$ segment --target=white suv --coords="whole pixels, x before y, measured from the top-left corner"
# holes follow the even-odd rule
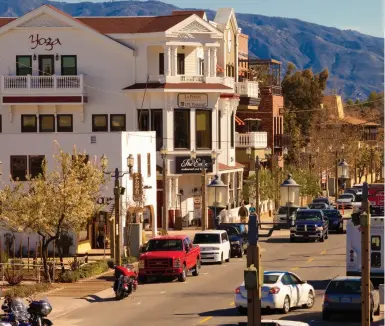
[[[224,230],[209,230],[196,233],[194,239],[193,243],[200,246],[201,254],[201,260],[203,263],[218,262],[223,263],[224,261],[229,262],[231,255],[231,248],[230,243],[227,232]]]

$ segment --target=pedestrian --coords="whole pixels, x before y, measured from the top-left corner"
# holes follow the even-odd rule
[[[249,214],[250,216],[255,215],[257,217],[258,227],[260,228],[262,227],[261,224],[260,218],[256,211],[256,207],[255,207],[254,203],[251,203],[249,210]]]
[[[240,219],[241,223],[247,223],[248,211],[244,204],[244,202],[243,200],[241,206],[238,211],[238,216]]]

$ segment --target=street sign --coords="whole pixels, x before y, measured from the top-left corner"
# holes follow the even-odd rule
[[[133,173],[132,177],[133,181],[133,201],[142,201],[143,197],[142,174],[141,176],[141,173]]]

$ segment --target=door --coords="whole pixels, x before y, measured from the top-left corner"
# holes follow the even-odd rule
[[[190,248],[190,242],[188,238],[185,238],[183,242],[184,242],[185,256],[185,260],[187,268],[187,269],[191,269],[192,267],[192,256],[193,258],[192,251],[192,245]],[[188,249],[188,252],[185,250]]]
[[[301,281],[295,275],[291,274],[289,274],[291,281],[292,291],[293,305],[298,306],[302,304],[302,303],[306,303],[307,299],[307,294],[304,293],[304,286],[303,286]],[[306,300],[305,298],[306,296]]]
[[[41,88],[53,88],[53,80],[51,76],[54,74],[54,63],[55,63],[53,55],[39,55],[39,76],[43,76],[39,79],[39,83],[38,87]]]

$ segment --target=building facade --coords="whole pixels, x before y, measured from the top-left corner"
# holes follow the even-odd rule
[[[202,160],[206,160],[207,184],[215,174],[219,174],[228,186],[228,208],[237,206],[241,196],[243,166],[235,161],[235,119],[239,98],[238,92],[245,87],[238,79],[238,48],[240,32],[233,9],[219,9],[214,20],[210,22],[203,11],[175,11],[170,16],[147,17],[72,17],[51,6],[45,5],[18,18],[0,18],[0,43],[3,50],[0,62],[1,87],[0,92],[0,135],[6,150],[1,152],[0,159],[3,163],[3,174],[12,173],[14,166],[11,156],[28,155],[27,161],[23,158],[23,169],[29,170],[30,155],[51,155],[52,139],[64,144],[76,144],[79,150],[98,156],[106,153],[110,163],[125,171],[125,154],[133,154],[142,171],[147,171],[148,161],[152,172],[157,165],[160,172],[163,162],[159,149],[167,149],[166,167],[168,172],[166,180],[155,180],[155,174],[143,174],[143,184],[152,187],[146,190],[147,199],[143,206],[151,207],[150,222],[156,231],[157,222],[161,222],[161,208],[167,204],[171,226],[176,209],[185,217],[199,213],[196,199],[201,193]],[[168,201],[163,203],[162,189],[166,189]],[[24,139],[29,146],[16,149]],[[196,168],[184,169],[186,160]],[[190,160],[191,152],[196,152],[196,160]],[[214,153],[216,158],[215,163],[210,162]]]

